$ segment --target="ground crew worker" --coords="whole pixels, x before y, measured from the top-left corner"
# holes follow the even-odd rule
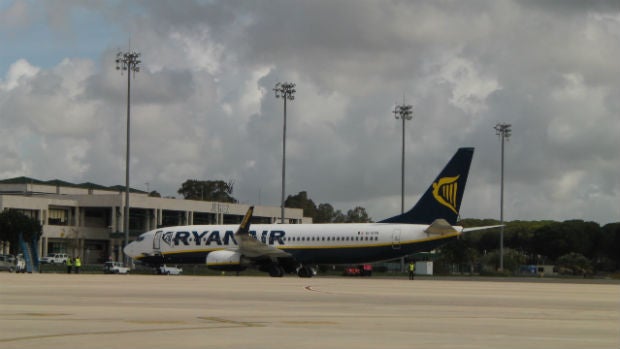
[[[81,266],[81,261],[79,257],[76,257],[74,261],[75,266],[75,270],[76,274],[80,274],[79,273]]]
[[[409,265],[409,279],[412,280],[414,279],[415,269],[415,264],[412,260]]]
[[[72,270],[72,258],[68,258],[66,262],[67,269],[67,273],[70,274]]]

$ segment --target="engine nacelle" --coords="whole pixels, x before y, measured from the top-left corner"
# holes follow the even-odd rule
[[[240,271],[245,270],[247,266],[242,255],[235,251],[221,250],[212,252],[207,255],[206,262],[207,267],[211,269],[229,271]]]

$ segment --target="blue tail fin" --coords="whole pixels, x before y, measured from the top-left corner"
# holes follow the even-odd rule
[[[443,218],[452,225],[456,224],[472,158],[474,152],[474,148],[460,148],[448,163],[425,193],[411,210],[402,214],[380,221],[380,223],[400,223],[423,224],[430,224],[436,219]]]

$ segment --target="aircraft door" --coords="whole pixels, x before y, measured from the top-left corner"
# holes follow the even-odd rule
[[[395,250],[399,250],[401,247],[401,230],[399,229],[394,229],[392,236],[392,248]]]
[[[154,236],[153,239],[153,248],[154,252],[158,253],[160,252],[161,242],[162,231],[157,231]]]

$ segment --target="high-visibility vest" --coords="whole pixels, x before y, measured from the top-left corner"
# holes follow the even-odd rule
[[[72,262],[70,258],[68,260],[67,258],[66,264],[67,266],[71,266],[72,264]]]
[[[75,261],[75,266],[77,267],[81,267],[81,262],[80,258],[76,258]]]
[[[410,271],[414,271],[415,269],[415,265],[414,263],[410,263],[409,268]]]

